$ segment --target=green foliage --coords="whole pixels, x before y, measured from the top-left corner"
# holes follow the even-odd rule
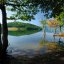
[[[47,24],[46,20],[41,20],[41,22],[40,20],[41,24],[46,25]]]
[[[43,26],[44,29],[47,23],[46,20],[42,20],[40,21],[42,26]]]
[[[9,1],[9,0],[7,0],[7,5],[9,5],[9,3],[12,4],[11,7],[8,7],[8,10],[13,11],[13,12],[16,12],[16,14],[13,15],[13,17],[17,18],[17,19],[21,19],[21,20],[27,20],[27,21],[29,20],[30,21],[31,19],[34,19],[34,16],[38,12],[38,7],[35,6],[31,6],[33,4],[29,2],[29,0],[19,0],[19,1],[18,0],[14,0],[14,1],[12,0]],[[12,3],[13,3],[13,4]]]
[[[60,12],[62,13],[58,16],[57,16],[59,24],[59,26],[62,26],[60,27],[64,26],[64,12]]]
[[[60,26],[64,26],[64,22],[62,21],[60,21],[59,24]]]
[[[17,36],[28,35],[33,34],[39,31],[37,30],[30,31],[26,30],[27,31],[8,31],[8,34],[13,36]]]
[[[4,1],[6,6],[11,6],[7,8],[9,9],[6,9],[14,12],[16,13],[11,17],[14,17],[18,19],[26,20],[29,21],[27,20],[31,21],[29,20],[34,19],[34,15],[38,13],[39,11],[44,12],[46,17],[48,18],[49,17],[53,17],[51,16],[55,17],[61,15],[59,14],[64,14],[61,12],[64,12],[64,0],[39,0],[41,1],[37,0],[6,0]],[[0,0],[2,1],[4,0]]]
[[[46,17],[53,17],[51,16],[55,17],[60,15],[62,11],[63,13],[64,9],[64,0],[39,0],[41,1],[37,0],[6,0],[6,4],[4,5],[10,6],[12,7],[8,7],[11,9],[8,9],[17,13],[13,16],[16,18],[24,20],[28,20],[31,21],[29,20],[34,19],[34,15],[38,13],[39,11],[44,12]]]
[[[62,19],[63,22],[64,16],[64,12],[63,12],[59,15],[59,19]]]
[[[10,30],[12,31],[8,31],[9,35],[19,36],[29,34],[31,34],[39,31],[43,29],[42,28],[38,26],[32,24],[19,22],[12,22],[8,23],[8,28],[12,28],[15,27],[19,29],[15,31]]]
[[[59,22],[62,27],[64,24],[64,12],[62,12],[59,16],[59,18],[60,22]]]
[[[25,28],[26,26],[26,28],[30,27],[35,28],[41,28],[37,26],[32,24],[19,22],[10,22],[6,25],[8,25],[8,27],[20,27]]]
[[[0,0],[0,4],[5,4],[6,2],[6,0]]]

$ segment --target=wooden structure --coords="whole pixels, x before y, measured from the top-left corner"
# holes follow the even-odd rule
[[[61,33],[57,34],[52,35],[55,36],[64,37],[64,33]]]

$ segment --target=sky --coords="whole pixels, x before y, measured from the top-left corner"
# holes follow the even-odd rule
[[[40,12],[35,15],[35,20],[32,20],[28,22],[29,21],[18,20],[18,21],[26,23],[30,23],[38,26],[42,26],[41,25],[40,21],[46,19],[44,16],[44,15],[45,14]],[[12,14],[14,13],[10,11],[7,11],[7,17],[8,17]],[[2,23],[2,18],[1,9],[0,12],[0,23]],[[13,22],[13,20],[7,20],[7,22]]]

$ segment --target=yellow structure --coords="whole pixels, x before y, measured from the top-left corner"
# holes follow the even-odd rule
[[[61,33],[57,34],[52,35],[55,36],[64,37],[64,33]]]
[[[55,20],[48,20],[47,23],[49,27],[55,27],[59,26],[59,25],[58,21],[54,19]]]

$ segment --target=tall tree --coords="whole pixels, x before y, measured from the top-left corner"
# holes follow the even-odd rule
[[[54,34],[56,34],[56,30],[59,24],[58,25],[58,20],[56,19],[52,19],[54,20],[48,20],[47,22],[48,26],[54,28]],[[55,36],[53,36],[54,38],[54,43],[55,41]]]
[[[3,32],[2,41],[1,40],[2,44],[2,49],[1,47],[2,51],[1,53],[5,53],[8,45],[8,38],[7,40],[8,32],[7,26],[6,13],[6,9],[4,3],[5,5],[5,0],[1,0],[3,1],[0,1],[0,8],[2,12],[2,22],[3,30],[2,28]],[[0,33],[0,35],[1,35],[1,34]],[[1,38],[1,37],[0,36],[0,38]]]

